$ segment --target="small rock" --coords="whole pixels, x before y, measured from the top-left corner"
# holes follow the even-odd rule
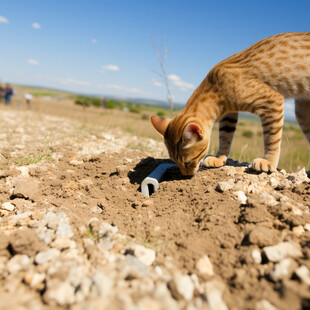
[[[58,226],[57,230],[56,231],[56,235],[60,237],[60,238],[64,238],[64,239],[73,237],[73,232],[72,232],[70,224],[67,223],[63,221],[61,221]]]
[[[84,163],[82,162],[84,161],[74,160],[74,159],[70,161],[69,164],[73,166],[78,166]]]
[[[279,184],[279,180],[275,179],[277,178],[271,177],[268,182],[271,187],[276,188]]]
[[[304,229],[307,231],[310,231],[310,223],[308,223],[304,225]]]
[[[147,266],[150,266],[154,262],[156,257],[156,253],[154,250],[143,247],[145,246],[139,245],[134,245],[130,247],[134,252],[135,257],[136,257]]]
[[[233,181],[231,180],[229,181],[223,182],[219,182],[216,188],[218,191],[223,192],[229,190],[233,188]]]
[[[175,274],[170,285],[171,292],[173,296],[177,299],[183,298],[187,301],[189,301],[193,298],[194,290],[194,285],[190,277],[190,276],[177,273],[178,274]]]
[[[30,271],[26,273],[24,277],[24,282],[28,284],[34,289],[38,290],[42,290],[44,287],[44,281],[46,277],[45,274],[33,272],[34,271]]]
[[[259,250],[255,249],[254,249],[251,254],[252,257],[255,263],[260,264],[262,262],[262,258],[261,253]]]
[[[225,288],[224,284],[218,281],[218,280],[214,280],[206,283],[205,288],[205,293],[207,297],[208,303],[210,310],[228,310],[228,308],[222,298],[222,294],[223,294]]]
[[[259,202],[262,204],[269,206],[274,206],[278,204],[278,203],[273,196],[265,192],[261,192],[259,196]]]
[[[154,204],[153,200],[149,199],[146,200],[142,202],[142,207],[150,207],[154,205]]]
[[[274,262],[279,262],[283,260],[284,258],[289,257],[295,258],[300,257],[303,255],[299,244],[297,244],[289,242],[283,242],[276,245],[267,247],[264,248],[263,251],[269,261]]]
[[[260,247],[268,246],[274,244],[278,242],[280,237],[278,231],[274,229],[260,225],[261,226],[257,226],[250,232],[248,237],[251,244],[255,244],[259,246]]]
[[[300,236],[305,232],[304,227],[301,225],[293,227],[292,231],[296,234],[295,235],[299,237]]]
[[[45,302],[50,305],[54,306],[55,305],[65,306],[67,307],[75,302],[75,289],[70,283],[66,282],[61,283],[57,282],[59,283],[53,283],[52,285],[48,285],[48,287],[43,297]]]
[[[99,235],[101,236],[114,235],[118,232],[118,228],[106,222],[104,222],[100,224],[99,231]]]
[[[309,179],[306,172],[305,168],[302,168],[301,170],[295,173],[291,173],[287,178],[289,180],[293,183],[293,184],[298,185],[304,182],[309,182]]]
[[[274,269],[270,274],[271,279],[274,281],[282,280],[283,279],[290,278],[294,271],[297,267],[297,263],[293,260],[290,258],[285,258],[280,262],[275,265]]]
[[[103,211],[100,207],[96,206],[93,207],[89,210],[93,213],[96,213],[101,214]]]
[[[241,204],[246,204],[247,202],[247,197],[243,191],[236,191],[234,194]]]
[[[14,211],[15,207],[12,203],[8,202],[6,202],[2,204],[2,208],[8,211]]]
[[[105,298],[108,296],[112,289],[113,285],[113,280],[106,275],[102,273],[96,273],[92,278],[93,285],[93,289],[95,289],[97,293],[96,295],[100,296],[101,298]]]
[[[206,255],[205,255],[199,259],[196,264],[196,268],[199,272],[200,274],[208,276],[213,276],[214,274],[214,272],[212,264],[208,256]]]
[[[15,182],[14,187],[12,194],[15,198],[24,198],[34,200],[34,198],[36,194],[38,191],[39,185],[39,181],[32,179],[26,178],[28,179],[19,179]]]
[[[35,263],[40,264],[38,265],[47,263],[60,255],[60,251],[57,249],[56,249],[53,248],[43,252],[39,252],[35,257]]]
[[[15,255],[14,257],[10,259],[7,265],[7,268],[10,274],[15,273],[21,270],[27,265],[30,263],[30,259],[28,255]]]
[[[301,266],[295,270],[295,273],[298,277],[300,279],[307,285],[310,286],[310,272],[308,268],[304,265]]]
[[[277,308],[272,305],[268,300],[264,299],[260,301],[255,304],[255,310],[277,310]]]

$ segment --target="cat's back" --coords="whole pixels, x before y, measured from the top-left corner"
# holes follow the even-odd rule
[[[241,72],[246,76],[258,79],[267,84],[272,88],[281,93],[286,97],[306,96],[310,96],[310,32],[292,32],[281,34],[266,38],[252,45],[246,49],[224,60],[215,66],[211,71],[210,77],[216,72],[225,71],[231,71],[235,70]]]

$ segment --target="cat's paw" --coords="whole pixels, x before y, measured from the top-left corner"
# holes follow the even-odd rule
[[[276,170],[276,166],[274,164],[267,160],[262,158],[258,158],[254,160],[253,161],[251,167],[255,170],[261,172],[274,172]]]
[[[205,167],[221,167],[225,165],[226,163],[226,158],[222,158],[213,156],[208,156],[203,160],[203,164],[201,164]]]

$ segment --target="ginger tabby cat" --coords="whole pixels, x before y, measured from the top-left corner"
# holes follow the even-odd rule
[[[172,120],[155,116],[151,116],[151,121],[156,130],[163,136],[171,159],[177,163],[183,175],[193,175],[198,169],[208,150],[211,130],[215,121],[219,121],[219,150],[216,156],[206,157],[202,164],[207,167],[219,167],[224,165],[229,155],[232,141],[238,119],[238,111],[244,111],[256,114],[260,117],[263,128],[264,142],[264,157],[255,159],[252,163],[252,168],[258,171],[276,171],[279,159],[283,120],[283,104],[284,98],[295,98],[295,112],[299,125],[310,144],[310,32],[302,33],[284,33],[261,40],[248,48],[222,61],[213,67],[206,77],[189,99],[184,109],[176,116]]]

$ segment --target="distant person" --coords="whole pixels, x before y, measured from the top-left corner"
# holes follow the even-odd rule
[[[102,98],[101,103],[100,101],[100,106],[104,108],[107,108],[107,103],[105,98]]]
[[[11,103],[11,98],[14,93],[13,88],[9,85],[11,84],[6,84],[6,86],[4,90],[5,104],[8,105]]]
[[[0,83],[0,102],[1,104],[4,100],[4,88]]]
[[[25,97],[28,109],[30,109],[31,105],[31,101],[33,98],[34,97],[30,94],[28,93],[26,93],[24,97]]]

